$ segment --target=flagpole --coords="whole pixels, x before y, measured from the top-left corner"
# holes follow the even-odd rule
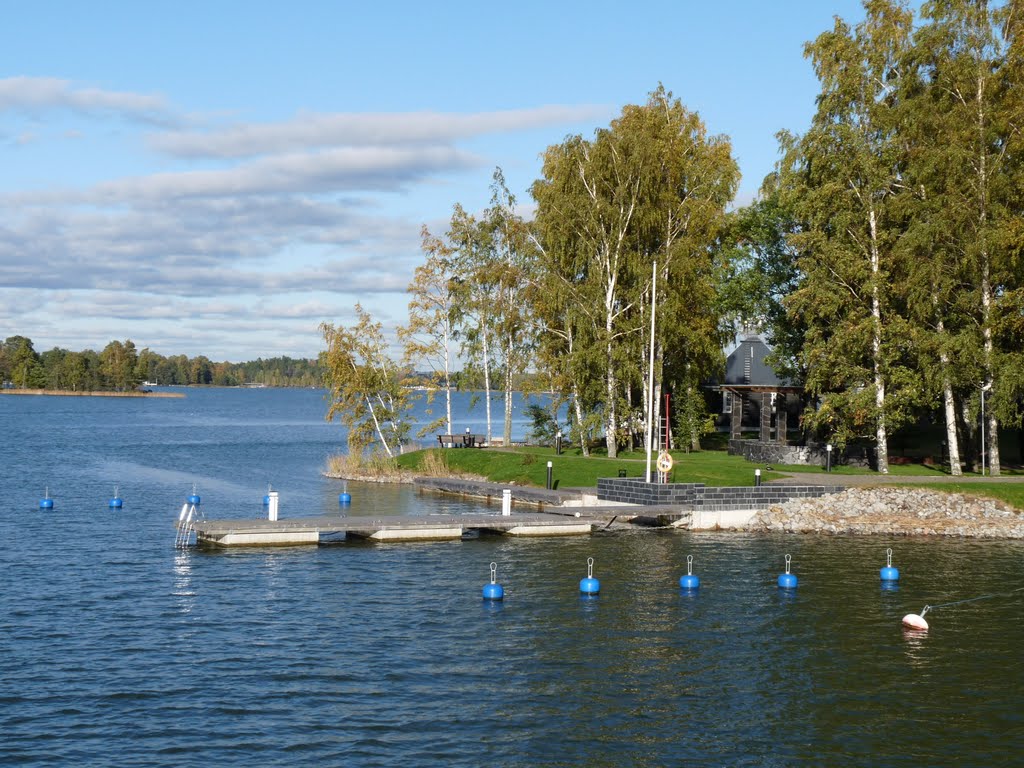
[[[654,368],[656,289],[657,264],[655,260],[652,269],[651,327],[650,338],[649,367],[647,409],[647,441],[645,482],[651,483],[651,466],[653,431],[654,397]]]

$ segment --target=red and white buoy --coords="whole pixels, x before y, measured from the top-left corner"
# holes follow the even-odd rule
[[[926,631],[929,629],[929,625],[922,615],[913,614],[911,613],[903,617],[902,622],[903,626],[907,628],[922,631]]]

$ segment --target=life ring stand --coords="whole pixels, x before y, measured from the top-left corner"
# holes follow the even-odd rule
[[[658,470],[663,473],[670,472],[674,464],[673,457],[666,451],[664,451],[659,454],[656,465]]]

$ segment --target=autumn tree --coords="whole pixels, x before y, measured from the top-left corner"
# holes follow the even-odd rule
[[[912,15],[900,4],[884,0],[868,0],[865,20],[854,28],[837,18],[833,28],[805,47],[822,87],[811,128],[801,137],[781,135],[785,155],[780,168],[783,199],[806,228],[793,234],[791,241],[800,251],[801,284],[788,299],[788,308],[807,329],[805,351],[808,391],[822,398],[822,407],[808,414],[810,421],[841,445],[853,437],[870,435],[875,443],[879,472],[888,473],[888,440],[892,431],[910,418],[920,390],[908,361],[911,334],[892,286],[899,284],[905,265],[900,263],[897,241],[905,225],[898,203],[906,159],[905,147],[898,139],[899,118],[897,87],[912,28]]]
[[[920,260],[916,258],[919,314],[928,319],[928,342],[935,348],[937,379],[941,388],[953,474],[959,474],[955,398],[977,403],[979,390],[988,390],[991,407],[987,409],[988,463],[994,476],[1000,473],[999,435],[1000,417],[1012,417],[1016,400],[1011,385],[1001,386],[1000,369],[1012,377],[1018,350],[997,345],[998,319],[1005,314],[1003,304],[1021,284],[1014,245],[1019,230],[1020,118],[1024,105],[1021,92],[1020,43],[1016,38],[1024,9],[1016,2],[995,3],[984,0],[932,0],[921,5],[922,23],[916,35],[912,58],[918,74],[907,94],[908,114],[905,123],[914,154],[907,176],[920,203],[913,230]]]
[[[498,285],[493,268],[493,244],[486,224],[464,210],[460,204],[455,204],[447,237],[454,248],[456,278],[453,285],[457,296],[456,312],[457,322],[461,328],[460,347],[464,362],[463,371],[482,377],[484,389],[485,427],[487,444],[492,441],[492,376],[495,369],[494,334]]]
[[[0,348],[0,378],[22,388],[28,387],[32,388],[45,386],[45,377],[39,355],[35,350],[32,340],[26,337],[16,336],[7,337]]]
[[[714,309],[716,240],[738,181],[738,170],[727,139],[708,135],[700,119],[660,86],[643,106],[628,105],[610,127],[598,130],[591,141],[575,135],[545,152],[541,179],[531,189],[537,203],[536,234],[541,250],[539,265],[541,322],[544,331],[542,360],[558,363],[557,375],[568,380],[576,398],[596,399],[602,409],[608,456],[615,457],[623,430],[633,428],[633,392],[647,392],[643,380],[647,365],[646,339],[652,283],[651,265],[659,262],[659,304],[662,321],[656,324],[658,381],[665,379],[669,358],[678,395],[695,403],[702,397],[697,383],[721,363],[721,333]],[[593,391],[592,374],[601,376],[601,393]]]
[[[111,389],[120,391],[134,389],[141,381],[136,370],[137,362],[137,354],[135,346],[131,340],[119,341],[115,340],[110,342],[100,354],[101,370],[105,386]]]
[[[320,329],[327,347],[319,358],[325,372],[325,383],[330,391],[330,405],[327,415],[328,421],[338,417],[347,428],[350,455],[361,455],[368,448],[376,444],[390,457],[401,452],[409,431],[407,394],[401,383],[405,373],[389,356],[381,326],[358,303],[355,307],[357,322],[348,328],[322,322]]]
[[[421,248],[427,260],[417,267],[408,289],[410,295],[408,324],[398,329],[398,336],[404,347],[404,363],[413,366],[426,365],[430,368],[433,382],[443,390],[445,401],[445,417],[436,419],[422,428],[421,435],[443,425],[447,434],[452,434],[453,426],[451,400],[452,388],[453,344],[456,340],[457,298],[458,292],[455,271],[455,249],[443,239],[433,236],[425,225],[421,231]]]
[[[492,335],[499,358],[504,398],[503,442],[506,446],[511,444],[513,394],[517,378],[526,371],[533,359],[534,331],[529,303],[526,299],[534,265],[533,246],[526,223],[515,211],[516,199],[508,189],[502,170],[497,168],[492,177],[490,206],[485,211],[483,221],[487,247],[485,264],[490,276],[488,280],[492,286],[493,306],[486,316],[492,327]]]

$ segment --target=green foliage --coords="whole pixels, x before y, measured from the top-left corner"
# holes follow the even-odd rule
[[[526,406],[526,413],[530,423],[529,439],[533,442],[548,445],[553,445],[559,433],[569,433],[558,421],[557,417],[558,401],[552,401],[552,408],[546,408],[536,403],[531,403]]]
[[[380,323],[375,323],[367,312],[358,303],[355,308],[358,322],[350,327],[336,327],[325,322],[319,326],[327,347],[320,357],[325,370],[325,382],[330,390],[331,403],[327,415],[328,421],[338,416],[347,427],[349,454],[364,454],[370,447],[377,447],[390,457],[400,452],[408,437],[409,427],[407,390],[402,386],[406,374],[388,355]]]
[[[76,352],[56,347],[40,355],[35,353],[30,338],[15,336],[7,339],[0,347],[0,381],[23,387],[75,391],[131,390],[145,381],[165,385],[194,385],[237,386],[249,383],[270,386],[290,386],[313,387],[322,385],[323,372],[316,360],[279,357],[240,363],[212,362],[204,356],[189,358],[183,355],[167,358],[147,348],[138,353],[132,340],[110,342],[99,355],[91,350]]]
[[[708,135],[700,119],[660,85],[644,105],[627,105],[608,128],[599,129],[591,141],[575,135],[545,151],[541,178],[530,189],[538,205],[534,234],[540,247],[535,290],[531,298],[541,330],[538,362],[556,388],[572,399],[573,427],[579,430],[596,410],[602,413],[609,454],[613,457],[632,428],[635,402],[643,409],[648,352],[653,262],[658,264],[656,343],[657,380],[672,384],[693,376],[707,378],[722,367],[723,329],[716,306],[718,268],[715,261],[719,236],[725,223],[725,208],[735,192],[739,174],[727,139]],[[572,435],[587,445],[586,433]]]
[[[441,239],[433,236],[425,225],[421,231],[423,252],[427,257],[425,262],[417,267],[408,289],[410,296],[408,325],[398,328],[398,336],[404,347],[404,363],[407,367],[426,365],[431,369],[431,385],[442,389],[445,399],[445,414],[422,427],[418,434],[422,436],[441,428],[449,435],[453,430],[451,395],[453,386],[451,346],[457,335],[457,319],[458,291],[453,248]],[[435,394],[432,387],[427,394],[428,404],[433,401]]]

